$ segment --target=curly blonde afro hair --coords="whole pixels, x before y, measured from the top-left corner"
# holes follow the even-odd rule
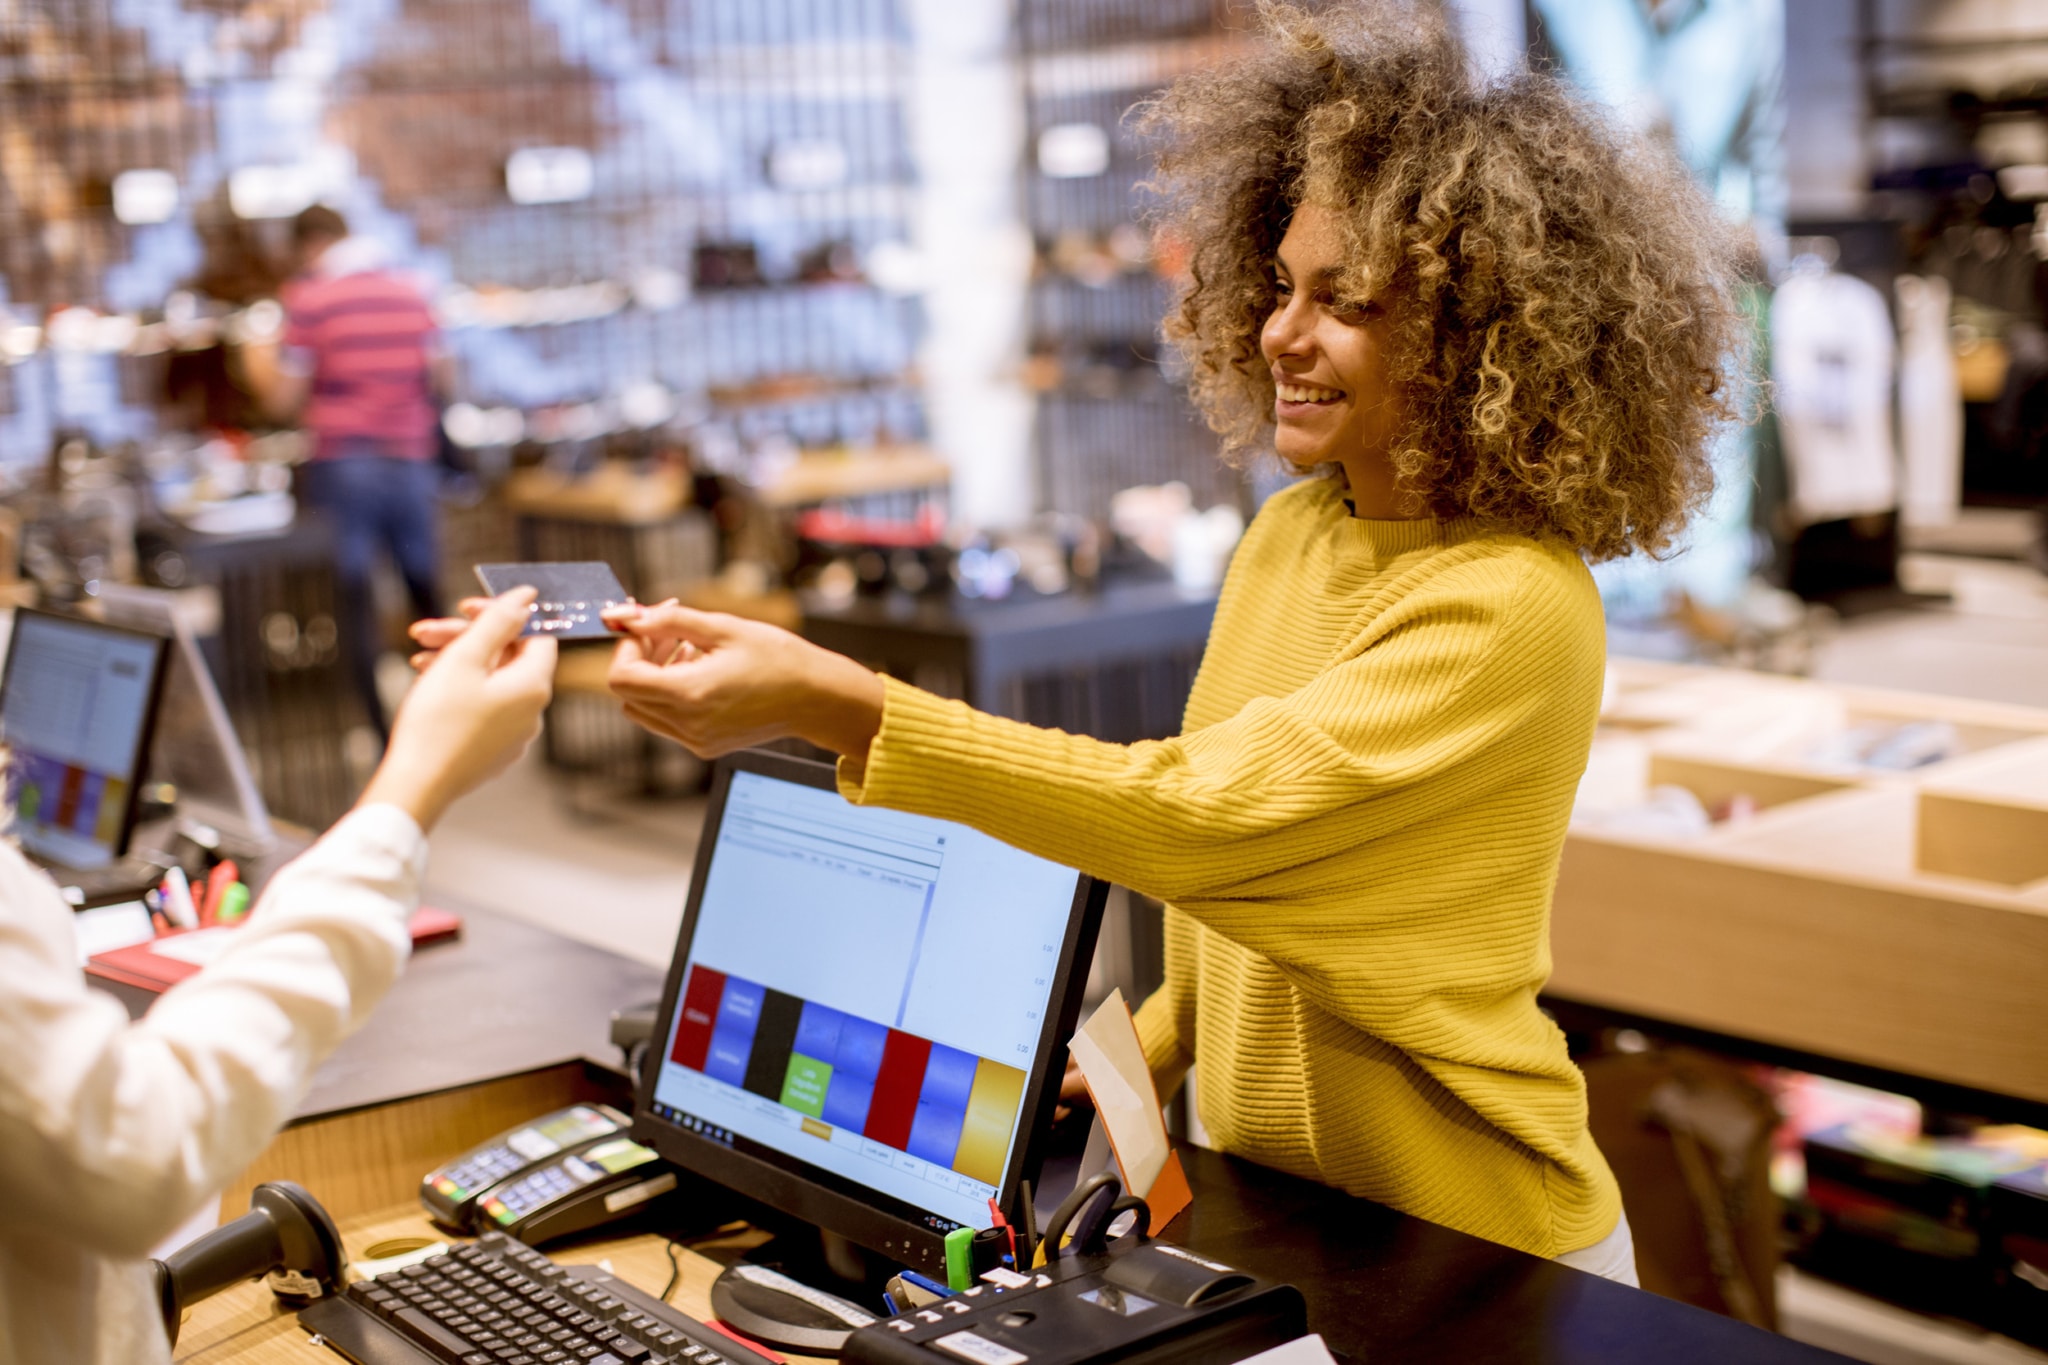
[[[1590,560],[1667,552],[1714,484],[1707,444],[1717,425],[1734,418],[1745,328],[1734,296],[1740,240],[1673,155],[1621,130],[1553,75],[1525,72],[1486,83],[1472,76],[1438,9],[1363,0],[1317,12],[1270,0],[1258,9],[1263,41],[1252,55],[1186,77],[1135,112],[1136,128],[1157,147],[1154,223],[1190,251],[1190,271],[1165,330],[1189,365],[1192,395],[1236,463],[1269,447],[1275,394],[1258,336],[1275,303],[1274,254],[1296,205],[1313,201],[1339,220],[1350,264],[1334,283],[1340,297],[1387,304],[1394,327],[1389,369],[1407,415],[1391,454],[1410,509],[1440,517],[1475,516],[1569,542]]]

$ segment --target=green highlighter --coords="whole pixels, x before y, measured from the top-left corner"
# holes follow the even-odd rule
[[[945,1260],[948,1287],[956,1292],[964,1291],[974,1285],[972,1246],[975,1234],[974,1229],[962,1227],[947,1234],[945,1238]]]

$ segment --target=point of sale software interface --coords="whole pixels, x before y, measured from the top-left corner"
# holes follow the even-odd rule
[[[105,866],[114,857],[126,824],[160,648],[158,641],[83,623],[24,613],[16,622],[0,726],[9,747],[16,829],[24,845],[37,854],[75,868]]]
[[[980,1226],[1003,1179],[1077,887],[1077,874],[954,823],[848,804],[834,792],[749,773],[734,774],[718,832],[655,1100],[669,1116],[699,1131],[745,1137],[959,1224]]]

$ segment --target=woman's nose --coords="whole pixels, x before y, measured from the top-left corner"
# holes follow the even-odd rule
[[[1269,363],[1285,356],[1296,356],[1304,354],[1309,346],[1312,330],[1307,325],[1300,299],[1296,298],[1287,301],[1270,314],[1261,334],[1261,350]]]

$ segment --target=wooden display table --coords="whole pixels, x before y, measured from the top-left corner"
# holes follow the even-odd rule
[[[1934,1100],[2042,1122],[2048,1111],[2048,710],[1870,690],[1724,670],[1617,661],[1579,812],[1563,856],[1553,915],[1553,1000],[1749,1042],[1797,1065],[1801,1055],[1850,1063],[1849,1075]],[[1709,809],[1747,803],[1759,808],[1692,836],[1627,831],[1583,816],[1655,784],[1687,788]],[[1890,771],[1839,762],[1845,733],[1879,737],[1911,722],[1934,722],[1952,755],[1918,768]]]

